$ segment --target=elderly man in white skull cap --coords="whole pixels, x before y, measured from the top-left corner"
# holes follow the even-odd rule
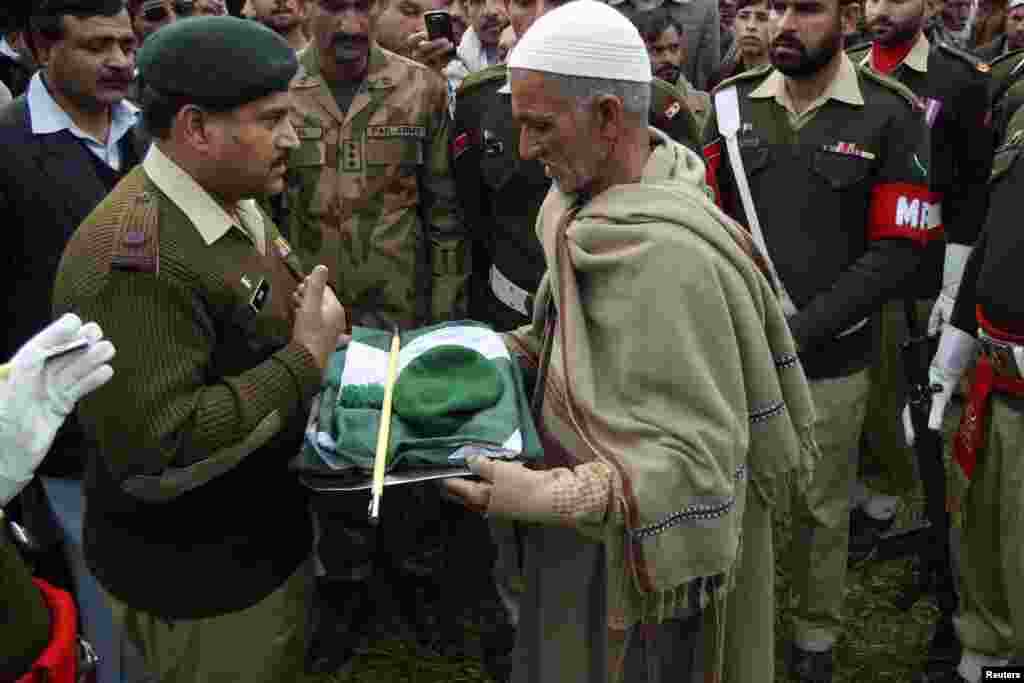
[[[539,159],[554,182],[537,219],[536,232],[544,248],[547,270],[535,299],[532,324],[506,335],[506,344],[537,377],[534,410],[546,453],[539,467],[475,457],[469,465],[480,480],[447,480],[444,488],[468,506],[490,516],[518,521],[523,528],[525,594],[521,599],[513,682],[693,681],[718,672],[727,647],[726,601],[752,602],[772,615],[771,577],[750,570],[747,548],[771,557],[770,510],[773,489],[789,474],[806,483],[816,457],[811,399],[786,322],[761,260],[745,233],[708,200],[702,160],[647,124],[650,64],[642,38],[622,14],[595,0],[577,0],[544,15],[521,38],[509,57],[512,112],[520,129],[519,152],[524,159]],[[769,651],[763,680],[772,680]]]

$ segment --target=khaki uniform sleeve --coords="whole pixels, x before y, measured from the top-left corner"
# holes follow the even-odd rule
[[[452,170],[449,145],[451,121],[448,115],[447,94],[439,80],[434,105],[432,109],[433,120],[427,144],[427,159],[421,180],[423,200],[421,209],[430,247],[431,283],[431,320],[436,321],[461,319],[467,316],[468,279],[471,265],[470,242],[464,223],[460,219],[457,206],[455,179]]]

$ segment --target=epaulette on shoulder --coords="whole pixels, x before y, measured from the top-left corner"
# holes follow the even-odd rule
[[[919,97],[912,92],[909,88],[897,80],[891,77],[877,72],[865,65],[856,65],[857,72],[861,75],[899,95],[908,102],[910,106],[916,109],[921,109],[923,105]]]
[[[652,79],[651,85],[653,90],[676,99],[682,99],[683,95],[679,88],[671,83],[656,77]]]
[[[1008,79],[1015,78],[1024,70],[1024,49],[1020,49],[1000,56],[990,63],[990,68],[991,88],[995,90],[999,89],[1002,83]]]
[[[462,82],[457,90],[457,94],[461,96],[481,85],[499,80],[503,81],[507,79],[508,71],[506,64],[496,64],[481,70],[470,73]]]
[[[962,49],[952,45],[945,41],[939,41],[938,46],[940,50],[966,63],[973,69],[981,73],[986,74],[991,71],[991,67],[989,63]]]
[[[712,91],[712,95],[722,89],[729,86],[743,81],[765,76],[774,68],[770,65],[764,65],[755,69],[746,70],[727,79],[719,83]]]
[[[159,200],[157,194],[146,187],[145,175],[140,171],[136,174],[130,174],[125,179],[117,194],[117,199],[109,208],[112,220],[118,230],[110,261],[111,269],[151,273],[159,273]]]
[[[1009,71],[1013,71],[1017,65],[1024,60],[1024,48],[1020,48],[1000,55],[988,63],[992,69],[994,76],[1000,70]]]

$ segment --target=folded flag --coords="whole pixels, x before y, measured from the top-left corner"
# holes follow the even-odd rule
[[[479,323],[460,321],[403,332],[395,387],[390,440],[385,470],[407,467],[463,465],[466,453],[485,452],[492,457],[534,459],[542,457],[539,438],[531,418],[520,369],[512,359],[498,333]],[[391,332],[357,327],[349,344],[331,355],[322,392],[314,405],[300,454],[292,461],[293,469],[314,474],[365,476],[372,470],[386,379]]]

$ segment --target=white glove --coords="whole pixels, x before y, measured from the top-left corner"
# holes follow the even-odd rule
[[[931,312],[928,323],[928,335],[932,336],[937,334],[942,330],[942,326],[950,321],[965,266],[974,247],[960,244],[950,243],[946,245],[942,288]]]
[[[30,339],[12,358],[8,378],[0,382],[0,506],[4,505],[28,483],[52,444],[58,430],[79,399],[109,381],[114,371],[107,363],[113,358],[115,351],[110,341],[102,341],[102,332],[96,323],[83,324],[76,315],[67,314]],[[79,338],[86,338],[90,343],[86,349],[47,361],[48,351]]]
[[[929,385],[937,384],[942,387],[941,391],[932,394],[932,400],[928,423],[928,428],[937,431],[941,429],[944,413],[951,396],[965,369],[975,357],[979,343],[974,337],[947,323],[943,329],[938,350],[929,367]],[[913,445],[916,435],[910,417],[910,408],[908,404],[903,411],[904,430],[908,445]]]

